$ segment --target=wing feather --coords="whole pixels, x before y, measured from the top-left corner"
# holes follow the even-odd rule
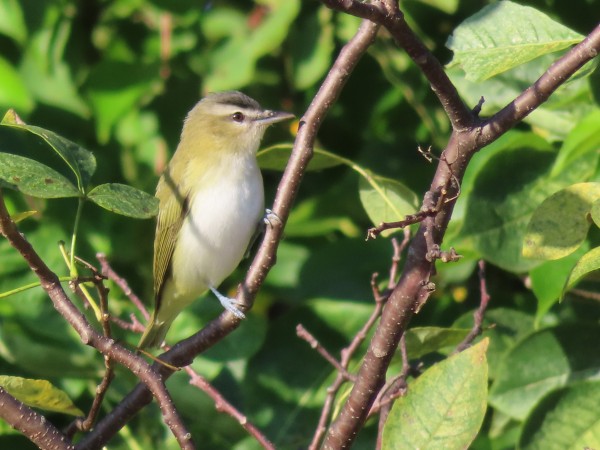
[[[177,186],[178,184],[171,176],[168,168],[160,179],[157,187],[156,196],[159,200],[159,213],[157,219],[157,223],[156,234],[154,244],[154,259],[153,264],[154,280],[155,306],[158,311],[160,304],[161,292],[165,283],[174,251],[178,235],[181,229],[184,219],[187,214],[187,205],[189,192],[181,191]]]

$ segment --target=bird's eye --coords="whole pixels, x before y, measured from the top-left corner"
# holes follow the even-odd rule
[[[236,122],[241,122],[243,121],[245,117],[243,113],[241,112],[236,112],[232,114],[231,118]]]

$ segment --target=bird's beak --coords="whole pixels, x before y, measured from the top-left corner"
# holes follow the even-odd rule
[[[266,110],[256,117],[255,121],[263,125],[268,125],[286,120],[296,117],[292,114],[287,112]]]

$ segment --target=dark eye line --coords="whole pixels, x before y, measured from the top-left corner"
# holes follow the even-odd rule
[[[232,120],[236,121],[237,122],[242,122],[245,118],[244,114],[243,113],[238,111],[238,112],[233,113],[231,116]]]

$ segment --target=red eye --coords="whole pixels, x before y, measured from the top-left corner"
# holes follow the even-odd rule
[[[231,117],[234,121],[238,122],[242,122],[243,121],[245,117],[243,113],[239,112],[234,112]]]

